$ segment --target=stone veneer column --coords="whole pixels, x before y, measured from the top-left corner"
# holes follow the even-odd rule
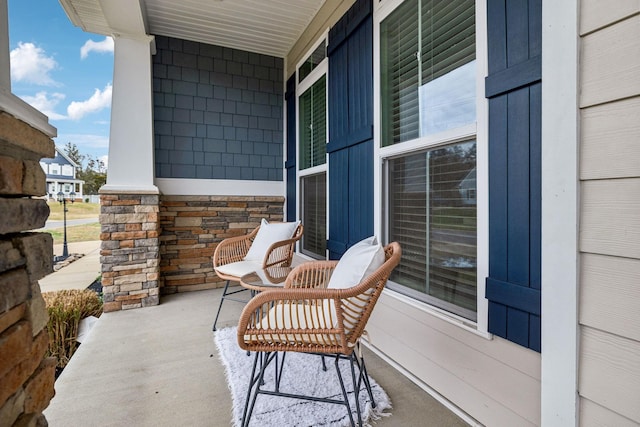
[[[151,55],[154,49],[153,36],[118,35],[114,37],[114,78],[112,102],[109,153],[109,167],[106,185],[100,189],[101,201],[101,254],[104,307],[105,312],[155,305],[159,303],[158,271],[159,267],[159,192],[154,182]]]
[[[38,280],[52,272],[53,260],[53,251],[51,234],[25,231],[43,228],[49,213],[49,208],[45,200],[33,196],[44,196],[46,189],[46,178],[39,164],[40,157],[54,157],[54,146],[51,136],[55,134],[55,128],[50,127],[50,135],[42,132],[4,110],[2,96],[0,96],[0,426],[35,426],[48,424],[42,412],[48,405],[54,394],[54,379],[56,359],[52,357],[45,358],[49,340],[47,329],[48,316]],[[46,116],[42,121],[48,127]]]
[[[159,206],[159,194],[101,194],[101,195],[101,255],[104,310],[106,312],[137,308],[159,304],[159,241],[160,227],[158,218]]]

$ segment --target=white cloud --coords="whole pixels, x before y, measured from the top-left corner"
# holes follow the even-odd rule
[[[96,42],[90,39],[86,41],[84,45],[80,48],[80,54],[82,59],[86,58],[90,52],[94,51],[100,53],[112,53],[114,50],[114,43],[112,37],[105,37],[104,41]]]
[[[29,104],[46,115],[52,120],[64,120],[68,118],[63,115],[59,114],[54,111],[56,107],[65,97],[65,95],[61,93],[55,93],[49,94],[45,91],[41,91],[34,96],[21,96],[22,99]]]
[[[10,53],[11,76],[15,81],[31,83],[43,86],[58,86],[61,84],[55,81],[49,74],[59,66],[54,58],[46,55],[46,52],[41,48],[36,46],[32,43],[27,43],[19,42],[17,48],[13,49]]]
[[[108,168],[108,155],[102,155],[104,156],[100,156],[99,159],[100,160],[102,161],[104,165],[104,169],[107,170]]]
[[[93,95],[86,101],[72,101],[67,108],[68,117],[73,120],[79,120],[87,114],[96,112],[106,108],[110,107],[112,94],[112,85],[108,83],[104,90],[96,89]]]

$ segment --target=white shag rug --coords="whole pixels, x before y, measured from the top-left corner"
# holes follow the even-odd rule
[[[250,426],[270,427],[293,426],[327,426],[334,427],[349,426],[350,422],[345,405],[325,403],[260,394],[257,398],[250,422]],[[290,393],[337,399],[342,399],[342,394],[338,380],[333,357],[325,357],[327,370],[323,371],[320,356],[290,352],[286,356],[286,360],[279,391]],[[240,426],[254,357],[253,352],[250,356],[238,346],[235,327],[221,329],[215,332],[215,343],[218,349],[219,356],[225,368],[225,372],[233,403],[233,421],[235,426]],[[369,376],[376,407],[371,407],[369,396],[363,384],[359,397],[364,426],[370,426],[371,421],[390,415],[391,403],[386,392]],[[357,417],[352,390],[350,366],[348,360],[340,360],[340,367],[350,398],[350,405],[357,425]],[[273,391],[274,369],[272,361],[265,374],[265,389]]]

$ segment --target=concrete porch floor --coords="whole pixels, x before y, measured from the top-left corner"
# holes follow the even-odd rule
[[[177,294],[163,297],[159,306],[103,314],[61,375],[55,383],[56,395],[44,413],[50,426],[228,426],[232,424],[231,415],[232,404],[222,365],[218,358],[211,328],[222,290],[212,290]],[[369,373],[387,392],[393,404],[392,415],[376,422],[375,426],[466,426],[461,419],[368,349],[365,356]],[[226,300],[218,324],[219,328],[235,325],[242,307],[240,303]]]

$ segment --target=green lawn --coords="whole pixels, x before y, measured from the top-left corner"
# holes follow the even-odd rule
[[[87,203],[81,202],[73,203],[67,202],[67,220],[96,217],[97,218],[100,213],[100,204],[94,203]],[[50,210],[49,220],[63,220],[63,205],[56,201],[50,201],[48,202]]]
[[[95,241],[100,240],[100,235],[101,227],[98,222],[90,224],[67,227],[67,243],[89,241]],[[64,243],[64,228],[59,228],[55,229],[50,229],[45,231],[50,233],[54,239],[53,244],[60,244]]]
[[[67,226],[67,243],[77,242],[100,240],[100,234],[101,228],[97,219],[95,223],[73,226]],[[67,220],[90,218],[97,218],[100,212],[100,204],[79,202],[77,203],[71,203],[67,202]],[[48,220],[63,220],[63,205],[56,201],[49,201],[50,213]],[[53,244],[62,244],[64,241],[64,227],[46,230],[46,232],[50,233],[54,240]]]

